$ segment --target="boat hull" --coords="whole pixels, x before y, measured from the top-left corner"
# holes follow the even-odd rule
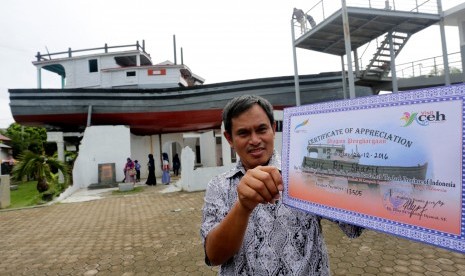
[[[246,94],[259,95],[269,100],[277,111],[295,104],[295,88],[293,76],[248,80],[206,85],[190,88],[146,89],[10,89],[10,105],[13,117],[18,124],[44,126],[49,130],[70,131],[82,131],[88,124],[93,125],[127,125],[131,128],[131,132],[138,135],[195,131],[220,128],[221,122],[221,112],[226,103],[234,97]],[[342,85],[340,72],[300,76],[300,87],[301,103],[306,104],[343,99]],[[364,87],[357,87],[357,96],[368,96],[373,94],[372,90]]]

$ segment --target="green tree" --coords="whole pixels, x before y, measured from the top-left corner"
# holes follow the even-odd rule
[[[43,154],[40,154],[27,150],[18,156],[18,162],[13,168],[12,175],[14,179],[19,180],[26,176],[28,177],[33,176],[36,181],[37,179],[37,190],[42,193],[48,190],[50,181],[56,181],[56,177],[53,173],[53,170],[57,170],[62,172],[65,179],[65,183],[68,183],[69,179],[69,170],[68,165],[64,162],[60,161],[56,158],[47,156]]]
[[[445,72],[444,68],[437,69],[433,68],[430,72],[429,75],[432,76],[440,76],[445,74]],[[452,66],[450,69],[449,68],[450,74],[459,74],[461,73],[461,69]]]
[[[43,150],[43,146],[46,141],[47,137],[47,133],[45,128],[39,127],[35,127],[23,126],[16,123],[12,123],[2,134],[10,138],[13,151],[13,157],[16,158],[25,150],[29,150],[36,153],[41,153]]]

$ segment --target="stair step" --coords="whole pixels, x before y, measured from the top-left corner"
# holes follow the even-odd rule
[[[379,62],[386,63],[390,63],[390,58],[389,60],[377,59],[371,59],[370,62]]]
[[[390,49],[391,48],[386,48],[382,47],[384,48],[380,48],[378,49],[389,51]],[[394,51],[397,51],[399,49],[394,48]]]

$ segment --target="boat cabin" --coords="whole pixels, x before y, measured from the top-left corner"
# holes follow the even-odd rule
[[[134,88],[138,89],[151,88],[189,87],[203,84],[205,80],[202,78],[192,73],[190,69],[184,64],[176,64],[168,60],[157,64],[153,64],[150,56],[145,50],[145,43],[141,46],[138,42],[134,45],[112,46],[105,46],[101,48],[96,48],[80,50],[70,50],[63,52],[41,54],[39,51],[36,56],[37,60],[33,62],[37,69],[37,76],[38,88],[42,88],[41,70],[43,69],[57,74],[62,77],[61,88]],[[131,49],[121,51],[121,48],[135,48]],[[110,51],[117,47],[119,51]]]

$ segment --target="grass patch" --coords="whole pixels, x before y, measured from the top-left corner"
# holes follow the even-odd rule
[[[37,181],[33,180],[34,181],[20,182],[16,182],[12,184],[19,186],[17,190],[10,190],[10,206],[6,207],[11,209],[15,208],[19,208],[38,205],[44,204],[51,200],[59,194],[56,187],[64,189],[65,185],[63,183],[59,184],[49,184],[50,186],[49,190],[43,193],[39,193],[37,190]],[[45,201],[45,197],[48,195],[49,199]]]
[[[17,190],[10,191],[10,204],[11,204],[8,208],[18,208],[37,205],[43,203],[41,199],[41,195],[39,193],[36,188],[37,181],[30,181],[26,182],[23,182],[15,184],[19,186]]]
[[[139,187],[135,187],[133,190],[129,191],[124,191],[124,192],[117,190],[112,191],[112,195],[121,195],[132,194],[140,192],[144,190],[143,187],[137,186]]]

